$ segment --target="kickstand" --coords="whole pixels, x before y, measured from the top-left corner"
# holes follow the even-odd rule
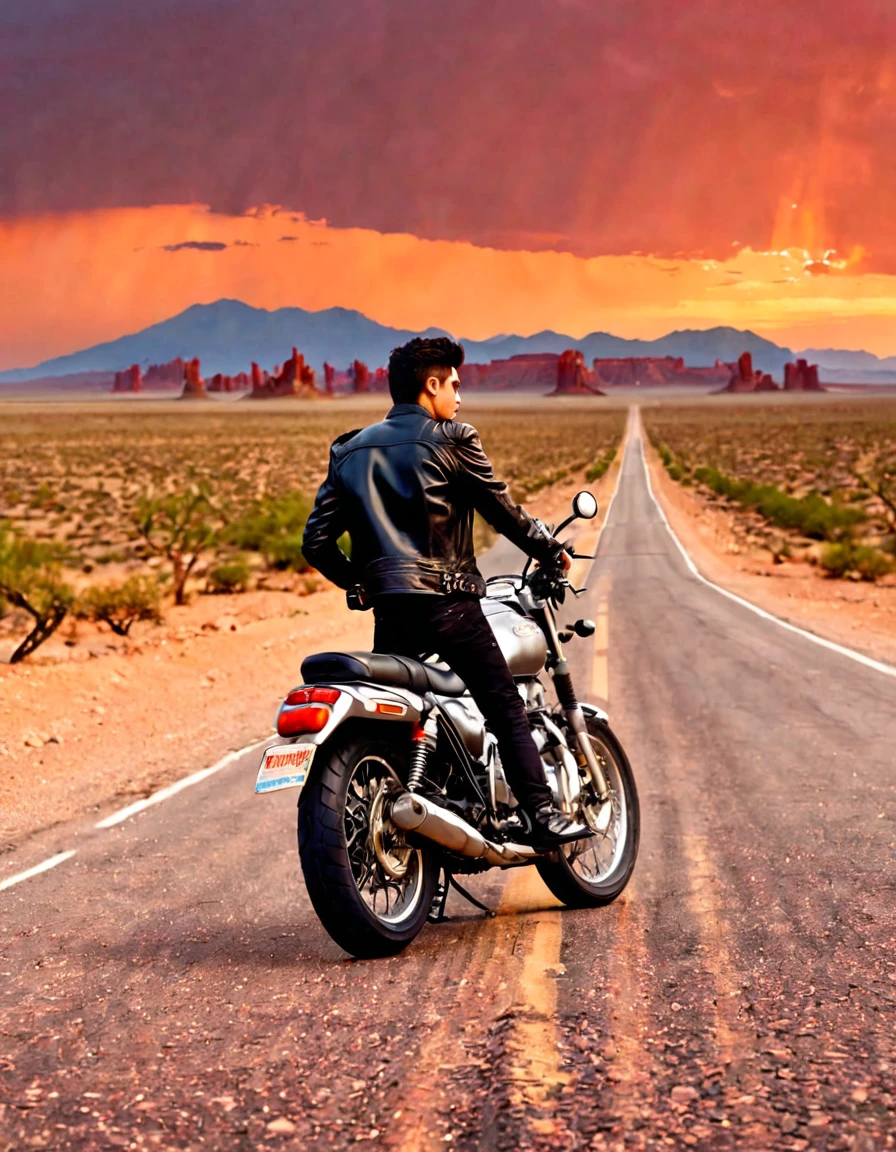
[[[491,909],[474,897],[456,881],[455,877],[451,873],[446,873],[449,884],[470,903],[484,912],[490,918],[496,918],[496,912]]]
[[[445,910],[449,888],[450,875],[447,871],[443,870],[437,883],[427,920],[431,923],[437,923],[446,919]]]

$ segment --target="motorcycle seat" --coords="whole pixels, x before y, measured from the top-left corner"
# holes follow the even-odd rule
[[[442,696],[462,696],[467,690],[462,681],[445,664],[427,663],[399,655],[356,651],[352,652],[328,652],[315,654],[306,658],[300,667],[304,683],[348,683],[362,681],[371,681],[379,684],[408,689],[418,694],[429,692]]]

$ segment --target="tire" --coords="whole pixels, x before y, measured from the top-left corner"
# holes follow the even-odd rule
[[[375,818],[382,805],[379,781],[385,781],[385,791],[402,787],[404,754],[398,745],[358,731],[339,733],[321,750],[322,762],[314,765],[311,776],[300,795],[298,809],[298,847],[305,883],[315,911],[332,940],[353,956],[364,959],[384,957],[399,953],[415,938],[427,920],[438,877],[438,860],[435,850],[406,847],[400,832],[387,820]],[[375,849],[370,829],[371,815],[381,832]],[[383,859],[393,872],[406,868],[403,877],[395,879],[379,861]]]
[[[613,816],[606,837],[600,838],[596,835],[588,840],[579,842],[537,862],[536,866],[544,882],[555,897],[569,907],[595,907],[609,904],[619,896],[628,883],[637,860],[640,831],[640,817],[638,795],[632,771],[626,754],[606,723],[593,716],[586,715],[587,726],[595,751],[603,761],[613,794]],[[606,870],[601,870],[597,865],[606,859]],[[585,822],[584,808],[576,815]],[[610,835],[616,829],[615,841],[610,845]],[[593,878],[586,879],[586,875],[593,870]]]

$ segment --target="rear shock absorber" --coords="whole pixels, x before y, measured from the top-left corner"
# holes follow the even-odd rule
[[[427,719],[424,725],[415,724],[411,736],[412,741],[407,788],[409,792],[419,791],[424,778],[430,752],[435,747],[437,734],[437,719],[431,714]]]

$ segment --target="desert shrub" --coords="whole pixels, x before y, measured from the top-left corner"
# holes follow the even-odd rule
[[[754,507],[766,519],[780,527],[793,529],[812,539],[834,540],[847,533],[852,527],[866,519],[864,511],[860,508],[831,504],[818,493],[811,493],[804,497],[793,497],[774,485],[761,485],[749,480],[734,478],[711,466],[700,466],[694,470],[694,477],[717,494],[748,507]]]
[[[820,560],[821,566],[830,577],[840,578],[855,572],[862,580],[873,582],[893,571],[894,563],[892,559],[878,549],[867,545],[858,545],[851,541],[843,541],[827,545],[822,552]]]
[[[218,533],[218,515],[212,503],[208,483],[191,484],[187,491],[159,496],[144,496],[139,499],[133,517],[136,528],[152,551],[168,559],[172,567],[172,584],[176,605],[185,604],[185,585],[202,552],[214,542]]]
[[[74,592],[62,576],[60,550],[55,546],[15,535],[9,529],[8,525],[0,525],[0,596],[11,605],[21,609],[31,616],[33,623],[30,631],[10,657],[10,663],[17,663],[35,650],[51,636],[61,624],[74,603]]]
[[[303,492],[295,491],[279,497],[266,496],[252,504],[224,530],[223,539],[241,550],[258,552],[263,555],[269,566],[280,570],[291,569],[299,573],[310,568],[302,552],[302,539],[311,504]]]
[[[616,454],[616,449],[613,445],[589,467],[585,472],[585,478],[586,482],[593,482],[601,478],[608,470]]]
[[[209,570],[207,577],[207,591],[213,594],[246,592],[251,576],[251,568],[246,556],[236,555],[218,564]]]
[[[80,617],[106,623],[116,635],[127,637],[134,622],[143,621],[161,622],[161,590],[157,582],[150,577],[131,575],[122,582],[94,586],[85,592],[78,602],[77,613]]]

